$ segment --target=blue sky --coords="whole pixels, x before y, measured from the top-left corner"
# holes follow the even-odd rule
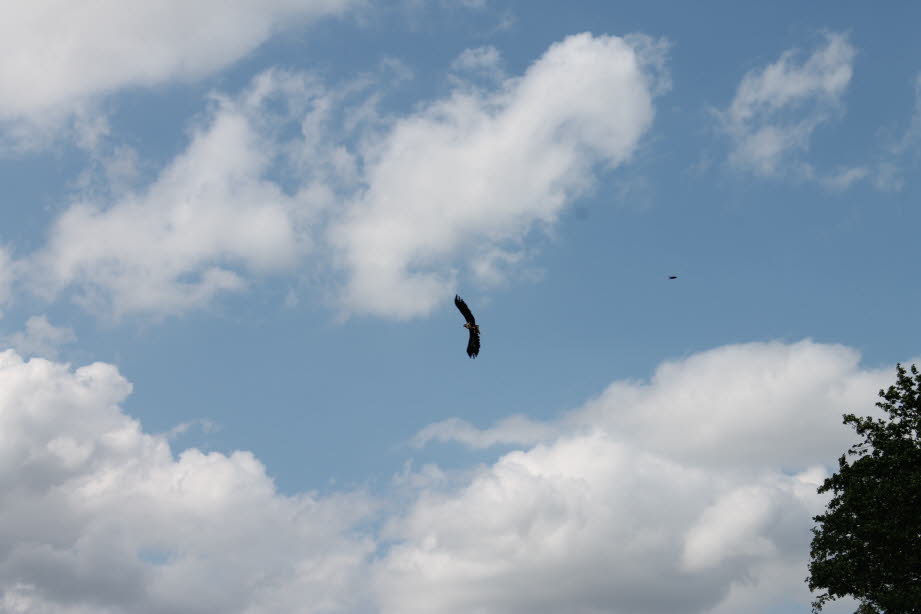
[[[909,317],[921,294],[914,282],[921,141],[921,9],[906,2],[876,8],[854,2],[554,3],[318,0],[74,5],[49,0],[9,9],[0,29],[0,179],[5,187],[0,214],[0,395],[2,499],[0,554],[0,609],[12,612],[688,612],[809,612],[805,583],[811,517],[825,506],[814,490],[852,439],[839,420],[844,411],[868,412],[898,363],[919,356]],[[454,292],[466,298],[482,328],[482,354],[469,361]]]

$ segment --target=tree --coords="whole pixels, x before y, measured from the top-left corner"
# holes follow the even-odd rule
[[[880,390],[881,401],[875,404],[889,415],[887,420],[844,414],[844,423],[851,425],[863,440],[850,448],[838,461],[839,469],[818,488],[819,493],[834,493],[825,513],[814,517],[817,526],[812,529],[810,575],[807,580],[811,591],[824,590],[813,603],[813,612],[819,612],[828,601],[849,595],[861,603],[855,614],[888,614],[921,613],[921,376],[913,364],[910,376],[901,365],[897,365],[897,382],[886,391]]]

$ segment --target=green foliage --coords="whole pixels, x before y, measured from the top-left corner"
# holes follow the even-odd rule
[[[875,404],[889,415],[887,420],[845,414],[843,423],[850,424],[863,439],[840,457],[838,471],[823,482],[818,493],[834,493],[825,513],[814,517],[817,525],[813,530],[808,582],[811,591],[824,590],[813,603],[813,611],[818,613],[828,601],[849,595],[861,602],[856,614],[882,614],[921,613],[921,376],[913,364],[910,376],[902,366],[897,365],[897,383],[879,394],[882,400]]]

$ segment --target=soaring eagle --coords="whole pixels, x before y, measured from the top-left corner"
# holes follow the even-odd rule
[[[472,313],[466,303],[457,294],[454,301],[457,308],[462,314],[466,321],[463,326],[469,330],[469,338],[467,348],[467,353],[470,358],[476,358],[479,352],[480,346],[479,328]]]

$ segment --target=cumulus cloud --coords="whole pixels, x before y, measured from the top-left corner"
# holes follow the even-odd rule
[[[142,189],[130,190],[134,157],[119,166],[109,157],[101,161],[106,177],[120,178],[119,189],[91,191],[71,204],[53,223],[45,246],[28,257],[22,274],[34,291],[51,299],[70,287],[90,310],[107,313],[175,314],[204,305],[222,292],[243,290],[251,279],[267,274],[291,272],[312,253],[318,267],[342,276],[339,304],[345,311],[400,318],[426,314],[447,295],[456,278],[465,274],[484,284],[497,284],[522,267],[527,234],[552,227],[562,209],[593,187],[598,172],[627,162],[653,118],[652,95],[667,86],[663,43],[639,35],[627,39],[580,34],[553,45],[521,77],[492,80],[484,89],[465,80],[450,95],[406,116],[386,117],[377,111],[382,85],[371,76],[331,85],[309,74],[270,70],[259,75],[238,95],[212,95],[212,108],[194,132],[189,146]],[[463,54],[458,62],[469,68],[497,66],[497,54],[488,48]],[[383,68],[399,77],[406,70],[392,61]]]
[[[778,61],[763,68],[750,71],[743,78],[729,107],[719,114],[723,127],[731,140],[730,164],[763,176],[775,176],[790,172],[800,175],[803,169],[797,156],[809,150],[814,130],[837,115],[842,109],[842,97],[851,79],[856,51],[845,34],[828,33],[823,44],[803,60],[798,50],[789,50],[783,53]],[[839,186],[844,176],[855,178],[853,172],[849,175],[837,174]]]
[[[844,411],[868,412],[892,373],[861,368],[857,353],[846,347],[803,341],[795,344],[761,343],[726,346],[660,365],[648,382],[619,381],[584,406],[547,425],[537,444],[506,454],[457,487],[445,487],[445,480],[426,482],[410,511],[391,524],[387,538],[396,542],[374,571],[382,612],[474,612],[503,614],[552,612],[609,613],[675,613],[765,611],[794,602],[806,609],[811,599],[804,582],[812,516],[823,509],[825,500],[815,493],[829,467],[853,440],[853,433],[840,423]],[[419,433],[422,440],[449,438],[477,446],[514,437],[507,422],[481,432],[461,422],[442,422]]]
[[[558,433],[601,430],[619,439],[642,443],[643,448],[674,460],[699,466],[721,467],[727,464],[747,470],[783,461],[782,467],[798,470],[827,462],[850,444],[850,430],[841,428],[838,419],[845,410],[874,406],[877,391],[886,385],[891,374],[889,369],[873,370],[860,367],[859,353],[848,347],[805,340],[791,344],[776,342],[729,345],[701,352],[680,360],[663,362],[648,381],[617,380],[578,410],[572,411],[551,423],[530,420],[525,416],[513,416],[482,429],[456,417],[428,425],[417,433],[412,441],[419,446],[434,442],[456,441],[477,449],[499,444],[532,444],[549,441]]]
[[[425,492],[408,515],[391,529],[399,541],[376,571],[383,612],[476,612],[509,614],[517,612],[702,612],[719,604],[734,583],[746,582],[754,562],[792,557],[801,564],[802,546],[808,539],[811,516],[821,508],[808,475],[785,476],[777,474],[732,484],[725,476],[674,462],[600,432],[562,438],[550,444],[506,455],[455,493]],[[720,522],[729,516],[734,520],[726,527]]]
[[[662,363],[648,383],[619,381],[610,385],[604,393],[569,418],[577,423],[603,426],[607,431],[629,439],[643,441],[646,448],[679,461],[714,466],[756,467],[780,463],[786,468],[804,468],[837,457],[850,443],[850,430],[841,427],[839,417],[846,409],[873,408],[877,392],[891,376],[889,370],[869,370],[859,367],[859,354],[851,348],[805,341],[792,344],[777,342],[730,345],[697,354],[683,360]]]
[[[42,359],[23,360],[10,349],[0,354],[0,607],[5,612],[81,613],[86,612],[330,612],[358,610],[363,594],[358,582],[374,541],[355,528],[374,508],[371,499],[357,492],[320,497],[308,494],[284,496],[277,492],[263,465],[249,452],[238,451],[228,455],[188,449],[175,456],[165,436],[148,435],[118,407],[133,388],[111,365],[98,363],[74,369]]]
[[[173,0],[153,4],[97,1],[78,5],[61,0],[37,0],[8,6],[0,26],[0,40],[4,40],[4,53],[0,55],[0,87],[5,93],[0,102],[0,118],[13,118],[63,110],[89,98],[128,86],[149,86],[173,80],[196,79],[223,68],[252,51],[279,29],[289,24],[310,22],[325,16],[341,14],[356,4],[353,0],[270,0],[261,2],[208,0],[191,3]]]
[[[518,415],[482,432],[460,421],[429,430],[422,439],[456,439],[477,447],[503,443],[521,446],[490,464],[450,473],[432,465],[399,473],[388,501],[356,492],[280,495],[262,464],[250,452],[206,453],[194,448],[175,453],[168,434],[149,435],[119,407],[133,388],[112,365],[97,363],[75,369],[43,359],[24,360],[11,349],[0,355],[0,609],[11,612],[266,612],[497,613],[727,613],[810,603],[804,577],[812,517],[825,506],[816,489],[853,434],[839,422],[842,411],[865,412],[892,374],[860,368],[852,349],[807,342],[792,344],[750,344],[720,348],[662,365],[648,382],[616,382],[599,397],[555,422],[539,424]]]
[[[40,356],[46,358],[54,358],[57,354],[59,346],[76,341],[76,335],[70,327],[60,327],[52,325],[44,314],[30,317],[26,322],[26,328],[7,337],[6,342],[21,355]]]
[[[504,80],[496,90],[460,89],[447,98],[432,103],[411,116],[401,118],[365,155],[365,190],[332,231],[332,240],[349,275],[344,302],[351,311],[407,318],[429,312],[449,291],[474,254],[493,247],[515,252],[524,236],[538,225],[554,223],[562,209],[593,186],[596,167],[613,168],[628,160],[653,119],[653,76],[642,68],[648,64],[635,47],[619,37],[579,34],[555,44],[519,78]],[[477,54],[478,61],[490,61],[488,51]],[[460,62],[471,63],[475,56],[467,53]]]
[[[311,246],[308,228],[310,213],[325,196],[304,183],[289,193],[276,181],[265,177],[282,154],[281,145],[270,136],[276,124],[285,122],[264,110],[279,97],[285,100],[301,99],[306,106],[311,99],[304,79],[269,70],[236,99],[216,98],[209,120],[196,131],[187,149],[167,166],[150,186],[139,192],[128,192],[113,203],[86,201],[74,203],[54,221],[46,245],[30,257],[24,274],[34,290],[50,297],[68,287],[76,287],[80,301],[93,310],[118,315],[126,313],[173,314],[205,304],[220,292],[244,289],[247,275],[290,271]]]

